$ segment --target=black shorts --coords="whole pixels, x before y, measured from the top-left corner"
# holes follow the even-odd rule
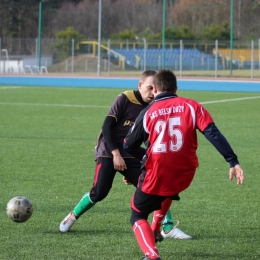
[[[113,181],[117,170],[114,169],[113,159],[109,157],[99,157],[96,162],[96,167],[94,179],[92,188],[90,192],[90,196],[91,200],[95,203],[102,200],[107,196],[109,192],[112,187]],[[138,159],[132,158],[124,158],[127,168],[126,170],[120,172],[126,179],[136,187],[138,182],[138,179],[141,173],[141,163]]]
[[[143,192],[138,188],[137,188],[135,193],[132,198],[131,205],[132,210],[131,221],[132,226],[137,220],[142,219],[148,219],[148,215],[154,211],[157,210],[161,209],[161,205],[163,201],[167,198],[169,198],[173,200],[180,200],[180,198],[178,194],[168,197],[170,196],[161,196],[148,194]]]

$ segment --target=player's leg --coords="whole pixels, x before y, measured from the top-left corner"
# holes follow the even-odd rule
[[[133,231],[140,248],[145,256],[144,260],[145,259],[160,259],[158,250],[156,246],[156,243],[154,239],[154,235],[147,220],[142,219],[134,222],[132,229]]]
[[[156,246],[156,235],[151,228],[147,220],[149,214],[155,210],[160,208],[162,201],[166,198],[157,196],[150,195],[143,193],[138,187],[136,191],[132,198],[131,203],[132,212],[130,222],[131,222],[133,231],[137,241],[142,251],[146,257],[143,259],[155,259],[160,260],[159,254],[158,250]]]
[[[173,225],[173,219],[172,221],[170,210],[169,210],[172,203],[172,200],[168,198],[164,200],[161,205],[161,209],[155,211],[153,215],[153,220],[151,226],[152,230],[153,230],[160,233],[161,232],[160,229],[162,224],[164,220],[166,215],[170,216],[169,220],[168,218],[168,223],[172,225]]]
[[[125,164],[126,162],[127,169],[123,171],[120,171],[121,174],[124,175],[127,180],[136,187],[137,187],[139,177],[141,173],[141,164],[139,160],[135,158],[124,158]]]
[[[178,195],[176,195],[172,197],[174,198],[171,199],[167,198],[162,204],[162,208],[159,210],[154,212],[154,216],[156,216],[156,218],[154,218],[155,223],[151,223],[153,224],[157,231],[159,223],[157,222],[161,222],[162,229],[161,231],[161,235],[165,238],[185,239],[191,239],[192,237],[184,232],[178,228],[177,227],[179,223],[179,221],[178,220],[175,224],[172,218],[170,210],[168,210],[168,211],[164,218],[162,222],[161,221],[160,216],[164,216],[163,215],[165,212],[165,206],[167,209],[169,203],[171,204],[172,199],[173,199],[174,200],[179,200],[180,199]]]
[[[162,228],[162,235],[166,238],[191,239],[190,238],[192,237],[175,227],[178,225],[178,221],[175,225],[170,211],[169,209],[166,215],[165,214],[165,208],[162,204],[162,210],[157,212],[157,216],[154,220],[152,228],[153,230],[157,230],[158,225],[163,227]],[[139,160],[131,158],[126,158],[125,161],[128,169],[120,173],[126,177],[126,179],[136,187],[138,182],[138,179],[141,173],[140,166],[141,168],[141,164]],[[177,194],[175,200],[179,200],[179,196],[178,198]],[[161,219],[159,216],[166,216]],[[163,203],[165,203],[167,209],[167,201]],[[170,203],[173,201],[169,199]]]
[[[112,186],[113,181],[115,176],[116,170],[114,170],[113,161],[111,158],[98,158],[96,165],[95,175],[92,188],[90,192],[85,193],[79,202],[68,216],[65,217],[60,224],[60,232],[68,232],[77,219],[96,204],[99,201],[103,200],[108,194]]]
[[[168,232],[173,228],[174,224],[174,223],[171,212],[170,213],[170,209],[165,216],[165,217],[162,222],[161,224],[162,228],[165,231],[163,232]]]

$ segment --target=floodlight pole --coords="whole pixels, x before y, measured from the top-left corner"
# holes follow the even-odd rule
[[[162,23],[162,68],[166,67],[165,66],[165,31],[166,15],[166,0],[163,0],[163,8]]]
[[[41,38],[42,22],[42,1],[40,1],[39,4],[39,10],[38,25],[38,66],[40,70],[41,64]]]
[[[233,35],[234,19],[234,0],[231,0],[230,9],[230,76],[232,76],[232,62],[233,46]]]
[[[144,46],[143,51],[144,49],[144,56],[143,54],[144,58],[143,56],[144,62],[144,72],[146,69],[146,44],[147,46],[146,42],[146,38],[143,37],[142,39],[143,39]]]
[[[101,54],[100,48],[101,42],[101,14],[102,4],[102,0],[99,0],[99,9],[98,24],[98,60],[97,64],[98,76],[100,76],[100,62],[101,56],[100,58]]]
[[[215,43],[215,78],[217,78],[218,64],[218,40],[216,40]]]
[[[258,39],[258,46],[259,60],[259,75],[260,73],[260,39]]]
[[[1,60],[1,54],[2,50],[1,47],[2,49],[1,44],[1,36],[0,39],[0,62]],[[259,54],[260,56],[260,53]]]
[[[108,46],[108,75],[110,75],[110,58],[111,60],[110,53],[110,45],[111,41],[112,40],[108,39],[107,48]]]

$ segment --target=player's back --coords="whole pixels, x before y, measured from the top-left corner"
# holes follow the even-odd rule
[[[196,128],[203,130],[209,123],[213,121],[211,117],[206,110],[203,110],[202,106],[194,100],[178,97],[170,97],[155,101],[145,114],[144,127],[149,134],[148,141],[150,145],[147,151],[147,160],[145,164],[146,172],[145,180],[147,183],[147,188],[151,190],[155,189],[158,194],[158,190],[161,195],[168,195],[173,190],[178,193],[187,187],[192,180],[195,170],[198,166],[198,161],[196,153],[197,145],[197,139]]]

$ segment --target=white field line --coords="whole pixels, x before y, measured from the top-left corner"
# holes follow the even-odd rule
[[[200,104],[208,104],[217,103],[228,102],[239,101],[244,100],[255,99],[260,98],[260,96],[253,96],[255,97],[250,97],[240,98],[232,99],[220,100],[210,101],[200,102]]]
[[[7,87],[0,87],[0,91],[2,89],[14,89],[21,88],[21,86],[9,86]]]
[[[105,106],[89,105],[78,105],[62,104],[49,104],[33,103],[14,103],[4,102],[0,102],[0,105],[12,105],[29,106],[44,106],[61,107],[75,107],[79,108],[77,107],[84,108],[108,108],[111,106]]]
[[[111,106],[106,106],[88,105],[79,105],[61,104],[50,104],[32,103],[14,103],[4,102],[0,102],[0,105],[11,105],[30,106],[44,106],[61,107],[65,107],[90,108],[108,108]],[[256,99],[260,98],[260,96],[255,96],[251,97],[239,98],[234,99],[216,100],[210,101],[200,102],[200,104],[209,104],[227,102],[240,101],[245,100]]]

